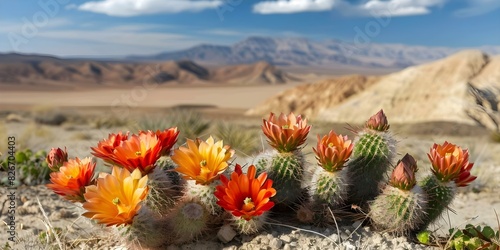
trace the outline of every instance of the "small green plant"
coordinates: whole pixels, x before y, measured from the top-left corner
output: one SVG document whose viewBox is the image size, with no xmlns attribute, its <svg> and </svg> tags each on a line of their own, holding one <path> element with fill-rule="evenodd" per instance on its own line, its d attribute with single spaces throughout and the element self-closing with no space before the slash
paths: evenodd
<svg viewBox="0 0 500 250">
<path fill-rule="evenodd" d="M 46 183 L 50 178 L 50 170 L 45 160 L 46 155 L 47 155 L 45 151 L 41 150 L 35 153 L 29 149 L 17 151 L 15 154 L 16 184 L 36 185 Z M 2 169 L 7 170 L 9 166 L 8 167 L 8 162 L 4 159 L 0 164 Z M 1 185 L 9 185 L 7 177 L 6 177 L 1 180 Z"/>
<path fill-rule="evenodd" d="M 464 229 L 450 229 L 449 232 L 452 237 L 449 244 L 449 249 L 460 250 L 473 250 L 477 249 L 494 250 L 500 249 L 500 233 L 498 230 L 496 231 L 489 226 L 475 226 L 471 224 L 467 224 Z"/>
</svg>

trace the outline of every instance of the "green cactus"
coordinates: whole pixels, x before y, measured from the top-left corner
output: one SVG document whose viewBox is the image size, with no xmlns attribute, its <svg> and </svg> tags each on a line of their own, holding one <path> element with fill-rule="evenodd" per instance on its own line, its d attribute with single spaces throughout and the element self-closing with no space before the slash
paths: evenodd
<svg viewBox="0 0 500 250">
<path fill-rule="evenodd" d="M 311 182 L 311 186 L 309 190 L 310 195 L 316 204 L 327 204 L 331 206 L 338 206 L 342 205 L 347 197 L 349 184 L 347 181 L 346 171 L 342 170 L 334 172 L 330 172 L 320 167 L 317 167 Z"/>
<path fill-rule="evenodd" d="M 214 195 L 215 190 L 217 185 L 220 184 L 220 181 L 214 181 L 207 185 L 197 184 L 192 180 L 188 180 L 187 183 L 185 197 L 192 199 L 200 200 L 198 201 L 205 206 L 212 215 L 216 215 L 220 214 L 223 210 L 220 206 L 216 204 L 217 199 Z"/>
<path fill-rule="evenodd" d="M 422 224 L 417 228 L 422 230 L 435 221 L 442 213 L 446 209 L 453 199 L 456 193 L 456 184 L 453 182 L 442 182 L 437 179 L 434 175 L 430 175 L 422 180 L 420 185 L 424 191 L 428 196 L 428 205 L 425 211 L 427 215 L 426 216 Z"/>
<path fill-rule="evenodd" d="M 254 163 L 257 169 L 258 173 L 267 172 L 269 179 L 273 180 L 273 186 L 277 192 L 275 196 L 271 199 L 277 204 L 282 204 L 288 206 L 296 204 L 303 194 L 304 190 L 302 189 L 301 184 L 303 178 L 305 162 L 303 155 L 299 150 L 293 152 L 279 153 L 277 151 L 273 153 L 265 152 L 255 158 Z"/>
<path fill-rule="evenodd" d="M 416 185 L 416 181 L 415 174 L 418 169 L 415 159 L 407 153 L 397 164 L 391 175 L 388 185 L 385 186 L 381 195 L 377 196 L 373 202 L 370 202 L 370 217 L 375 228 L 400 235 L 406 235 L 414 230 L 418 225 L 422 224 L 425 216 L 425 210 L 428 204 L 427 195 L 420 186 Z"/>
<path fill-rule="evenodd" d="M 384 189 L 383 193 L 376 198 L 370 205 L 370 217 L 375 228 L 400 235 L 405 235 L 414 230 L 422 222 L 425 217 L 425 209 L 428 205 L 426 195 L 419 186 L 415 186 L 410 190 L 402 190 L 388 185 Z"/>
<path fill-rule="evenodd" d="M 179 244 L 192 241 L 204 233 L 208 229 L 207 225 L 209 222 L 210 212 L 204 204 L 198 200 L 194 198 L 185 198 L 185 200 L 180 202 L 173 211 L 169 213 L 167 219 L 167 223 L 173 232 L 174 237 L 172 240 L 174 244 Z"/>
<path fill-rule="evenodd" d="M 155 248 L 162 246 L 168 239 L 164 236 L 169 234 L 170 230 L 164 226 L 162 221 L 155 211 L 153 211 L 146 206 L 142 206 L 137 215 L 135 216 L 131 225 L 118 227 L 118 235 L 122 242 L 132 249 Z"/>
<path fill-rule="evenodd" d="M 157 167 L 148 175 L 148 180 L 149 192 L 147 197 L 145 201 L 146 205 L 152 210 L 160 215 L 167 213 L 175 204 L 176 200 L 181 194 L 174 186 L 167 172 L 161 168 Z"/>
<path fill-rule="evenodd" d="M 364 131 L 360 132 L 355 140 L 354 147 L 351 159 L 347 164 L 347 168 L 350 181 L 352 184 L 350 192 L 349 203 L 356 204 L 365 207 L 368 201 L 373 200 L 380 192 L 379 184 L 386 181 L 387 173 L 391 170 L 392 162 L 395 155 L 396 140 L 386 131 L 376 131 L 368 128 Z"/>
</svg>

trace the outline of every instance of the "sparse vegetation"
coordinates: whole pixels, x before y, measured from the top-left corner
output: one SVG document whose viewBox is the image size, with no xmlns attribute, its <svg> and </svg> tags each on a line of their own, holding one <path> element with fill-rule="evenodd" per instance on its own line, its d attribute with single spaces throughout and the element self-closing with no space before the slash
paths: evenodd
<svg viewBox="0 0 500 250">
<path fill-rule="evenodd" d="M 24 129 L 20 136 L 16 138 L 16 148 L 21 149 L 29 149 L 40 148 L 52 142 L 55 138 L 53 132 L 43 125 L 35 123 L 29 123 Z"/>
<path fill-rule="evenodd" d="M 33 118 L 35 122 L 39 124 L 50 125 L 58 126 L 65 122 L 67 120 L 67 116 L 57 109 L 49 106 L 41 106 L 33 108 L 32 113 Z"/>
<path fill-rule="evenodd" d="M 126 118 L 123 118 L 115 116 L 101 116 L 94 118 L 90 123 L 93 128 L 100 129 L 104 129 L 121 127 L 125 127 L 129 126 L 133 123 L 132 122 Z"/>
<path fill-rule="evenodd" d="M 184 144 L 188 138 L 197 138 L 206 135 L 209 130 L 212 124 L 204 118 L 202 114 L 191 109 L 176 108 L 176 109 L 167 110 L 166 114 L 162 115 L 161 118 L 143 118 L 139 121 L 136 130 L 150 130 L 154 131 L 159 130 L 163 130 L 172 127 L 177 127 L 180 132 L 178 144 Z"/>
<path fill-rule="evenodd" d="M 247 156 L 252 154 L 258 151 L 259 147 L 258 142 L 259 135 L 256 131 L 240 126 L 231 123 L 223 122 L 219 122 L 216 126 L 215 136 L 219 139 L 223 140 L 226 144 L 230 145 L 235 150 L 237 155 Z"/>
</svg>

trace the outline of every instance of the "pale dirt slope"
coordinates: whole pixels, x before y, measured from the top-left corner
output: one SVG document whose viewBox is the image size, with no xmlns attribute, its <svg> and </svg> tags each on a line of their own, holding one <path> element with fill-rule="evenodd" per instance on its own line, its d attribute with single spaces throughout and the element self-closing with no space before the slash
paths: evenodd
<svg viewBox="0 0 500 250">
<path fill-rule="evenodd" d="M 477 105 L 476 101 L 472 99 L 470 94 L 471 86 L 482 88 L 500 86 L 500 57 L 491 58 L 478 50 L 468 50 L 453 55 L 444 59 L 418 66 L 410 67 L 398 72 L 378 77 L 349 76 L 296 87 L 271 98 L 262 104 L 248 111 L 250 115 L 261 115 L 270 111 L 279 112 L 293 111 L 311 116 L 319 120 L 354 123 L 363 123 L 367 118 L 383 108 L 392 123 L 406 123 L 440 121 L 447 121 L 474 124 L 474 120 L 467 115 L 466 110 Z M 494 93 L 489 102 L 489 109 L 498 109 L 498 96 Z"/>
</svg>

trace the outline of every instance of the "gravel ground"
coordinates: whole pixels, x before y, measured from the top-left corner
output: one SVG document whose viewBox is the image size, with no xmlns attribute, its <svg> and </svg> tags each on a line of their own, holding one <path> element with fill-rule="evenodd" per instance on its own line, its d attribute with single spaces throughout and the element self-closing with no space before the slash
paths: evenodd
<svg viewBox="0 0 500 250">
<path fill-rule="evenodd" d="M 323 227 L 315 227 L 307 225 L 291 224 L 287 226 L 273 224 L 268 226 L 258 234 L 249 236 L 237 235 L 227 244 L 218 239 L 216 232 L 209 232 L 206 236 L 191 244 L 166 246 L 162 249 L 174 250 L 179 249 L 252 249 L 379 249 L 430 249 L 430 247 L 414 243 L 404 237 L 398 237 L 385 233 L 374 232 L 368 226 L 361 226 L 359 222 L 341 222 L 338 233 L 334 225 Z M 37 235 L 46 230 L 44 223 L 45 219 L 40 210 L 36 197 L 39 199 L 52 225 L 63 229 L 62 241 L 68 245 L 70 249 L 128 249 L 123 246 L 104 229 L 94 225 L 88 219 L 78 216 L 82 210 L 78 207 L 61 199 L 43 186 L 34 186 L 32 187 L 22 187 L 17 190 L 20 195 L 17 205 L 17 232 L 21 241 L 13 245 L 15 249 L 47 249 L 38 239 Z M 486 193 L 482 194 L 459 194 L 454 204 L 463 204 L 467 201 L 477 201 L 486 199 Z M 7 207 L 2 210 L 1 220 L 6 221 Z M 6 194 L 3 188 L 1 195 L 0 204 L 4 203 Z M 6 229 L 0 235 L 3 243 L 7 238 Z M 463 214 L 462 206 L 456 207 L 458 214 Z M 493 206 L 498 208 L 500 201 L 496 200 Z"/>
</svg>

